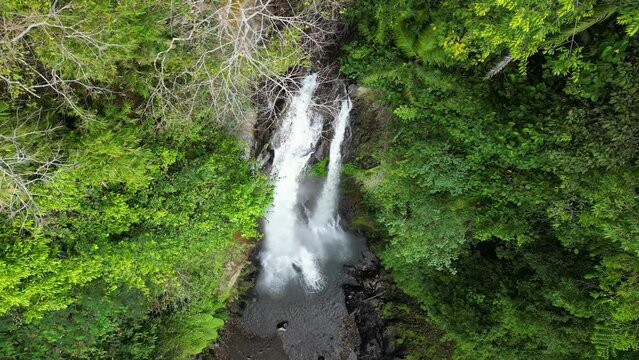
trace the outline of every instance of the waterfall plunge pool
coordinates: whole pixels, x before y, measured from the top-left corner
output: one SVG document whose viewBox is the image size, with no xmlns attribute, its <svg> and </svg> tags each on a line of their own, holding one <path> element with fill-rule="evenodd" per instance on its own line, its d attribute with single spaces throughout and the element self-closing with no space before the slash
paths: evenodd
<svg viewBox="0 0 639 360">
<path fill-rule="evenodd" d="M 227 335 L 217 348 L 216 355 L 219 359 L 309 360 L 322 359 L 356 359 L 355 353 L 357 330 L 346 308 L 342 284 L 349 282 L 343 266 L 357 262 L 366 245 L 364 240 L 343 230 L 339 223 L 339 189 L 342 159 L 341 147 L 344 140 L 352 104 L 347 97 L 334 100 L 335 114 L 330 121 L 333 129 L 327 177 L 323 180 L 306 176 L 310 158 L 317 146 L 327 119 L 313 109 L 314 94 L 318 87 L 317 75 L 310 75 L 303 79 L 300 91 L 291 99 L 272 142 L 274 149 L 273 169 L 271 175 L 275 187 L 273 203 L 265 215 L 264 240 L 259 254 L 260 270 L 255 288 L 251 293 L 251 298 L 241 318 L 232 320 L 227 326 Z"/>
</svg>

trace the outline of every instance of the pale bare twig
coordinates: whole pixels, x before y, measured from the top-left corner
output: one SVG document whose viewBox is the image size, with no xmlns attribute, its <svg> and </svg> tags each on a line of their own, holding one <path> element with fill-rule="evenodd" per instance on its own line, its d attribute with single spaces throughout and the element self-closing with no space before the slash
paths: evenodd
<svg viewBox="0 0 639 360">
<path fill-rule="evenodd" d="M 61 165 L 61 152 L 59 148 L 47 149 L 34 145 L 35 139 L 47 136 L 60 127 L 48 127 L 42 130 L 25 124 L 41 121 L 39 119 L 28 118 L 15 124 L 4 123 L 0 125 L 1 129 L 11 129 L 6 133 L 0 133 L 0 188 L 0 212 L 5 214 L 12 218 L 22 214 L 24 222 L 31 216 L 36 222 L 40 222 L 40 209 L 36 200 L 37 194 L 33 192 L 32 185 L 36 183 L 48 180 L 57 166 Z M 31 113 L 31 117 L 41 116 L 41 112 Z"/>
<path fill-rule="evenodd" d="M 189 1 L 184 13 L 176 14 L 170 23 L 180 34 L 171 40 L 166 50 L 156 54 L 155 67 L 158 75 L 156 85 L 149 98 L 146 109 L 158 118 L 168 119 L 172 116 L 189 119 L 204 108 L 209 108 L 213 119 L 219 123 L 227 123 L 231 120 L 240 121 L 255 96 L 259 94 L 266 99 L 267 109 L 273 109 L 275 100 L 288 96 L 297 89 L 296 69 L 302 68 L 312 52 L 326 47 L 333 30 L 325 25 L 333 19 L 326 19 L 318 0 L 298 9 L 288 2 L 269 0 L 226 0 L 216 8 L 199 1 Z M 167 67 L 167 60 L 177 48 L 196 49 L 197 56 L 188 67 L 173 71 Z"/>
<path fill-rule="evenodd" d="M 78 96 L 73 87 L 80 87 L 89 92 L 108 92 L 106 88 L 95 85 L 86 71 L 90 66 L 69 46 L 68 42 L 73 42 L 88 51 L 92 51 L 96 57 L 101 57 L 107 48 L 123 46 L 104 41 L 100 39 L 104 29 L 98 28 L 87 30 L 81 28 L 86 20 L 77 20 L 73 23 L 64 15 L 73 11 L 72 3 L 61 6 L 54 2 L 47 14 L 16 14 L 9 18 L 2 18 L 0 25 L 0 50 L 2 54 L 0 58 L 0 68 L 4 67 L 13 73 L 22 72 L 29 75 L 25 78 L 18 78 L 0 74 L 0 81 L 5 83 L 10 94 L 17 97 L 22 93 L 26 93 L 37 98 L 41 97 L 43 91 L 49 90 L 57 94 L 68 107 L 79 117 L 86 120 L 92 119 L 92 115 L 83 109 L 78 100 Z M 81 75 L 73 78 L 65 78 L 59 70 L 64 65 L 60 63 L 43 68 L 43 64 L 33 54 L 32 49 L 40 45 L 41 37 L 31 35 L 35 32 L 41 32 L 44 38 L 54 39 L 53 43 L 60 58 L 71 63 Z"/>
</svg>

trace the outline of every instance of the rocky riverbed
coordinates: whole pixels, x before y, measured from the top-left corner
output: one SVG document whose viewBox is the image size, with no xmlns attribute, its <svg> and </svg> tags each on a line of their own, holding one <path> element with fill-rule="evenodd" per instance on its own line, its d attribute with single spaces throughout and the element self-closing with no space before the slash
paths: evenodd
<svg viewBox="0 0 639 360">
<path fill-rule="evenodd" d="M 251 291 L 232 305 L 233 318 L 228 321 L 213 351 L 214 358 L 222 360 L 257 359 L 269 360 L 298 359 L 354 360 L 359 359 L 394 359 L 393 355 L 388 353 L 388 345 L 392 340 L 385 337 L 385 324 L 382 316 L 383 296 L 388 290 L 389 283 L 385 282 L 380 275 L 379 262 L 373 253 L 363 247 L 356 263 L 345 267 L 343 272 L 331 274 L 340 278 L 333 285 L 318 293 L 311 294 L 305 293 L 301 287 L 292 286 L 282 298 L 261 297 L 255 291 Z"/>
</svg>

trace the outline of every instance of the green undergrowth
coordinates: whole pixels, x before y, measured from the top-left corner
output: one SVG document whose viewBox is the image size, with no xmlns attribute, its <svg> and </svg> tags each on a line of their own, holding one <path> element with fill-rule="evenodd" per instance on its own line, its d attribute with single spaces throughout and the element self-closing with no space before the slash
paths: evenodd
<svg viewBox="0 0 639 360">
<path fill-rule="evenodd" d="M 406 360 L 435 360 L 452 359 L 454 347 L 453 343 L 447 340 L 443 331 L 435 326 L 422 309 L 415 302 L 405 298 L 391 300 L 385 303 L 383 313 L 385 320 L 388 324 L 386 328 L 386 332 L 394 335 L 391 346 L 395 347 L 400 353 L 406 353 Z"/>
</svg>

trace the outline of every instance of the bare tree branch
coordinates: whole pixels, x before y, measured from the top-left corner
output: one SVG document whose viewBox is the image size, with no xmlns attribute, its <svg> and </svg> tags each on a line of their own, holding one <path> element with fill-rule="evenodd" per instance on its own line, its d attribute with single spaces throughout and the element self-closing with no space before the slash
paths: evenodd
<svg viewBox="0 0 639 360">
<path fill-rule="evenodd" d="M 334 18 L 327 18 L 318 0 L 304 7 L 296 8 L 288 2 L 271 0 L 226 0 L 216 8 L 199 1 L 188 1 L 188 11 L 174 16 L 171 23 L 179 34 L 171 40 L 166 50 L 156 54 L 155 67 L 158 75 L 156 85 L 149 98 L 146 109 L 157 118 L 170 119 L 171 115 L 184 119 L 189 119 L 204 108 L 211 109 L 211 115 L 216 122 L 240 121 L 256 94 L 260 94 L 272 103 L 296 90 L 298 85 L 295 69 L 303 68 L 313 52 L 319 51 L 328 45 L 333 29 L 329 25 Z M 198 55 L 189 66 L 173 71 L 165 64 L 174 50 L 191 48 Z"/>
<path fill-rule="evenodd" d="M 48 127 L 43 130 L 34 130 L 38 127 L 27 126 L 27 123 L 39 122 L 40 119 L 29 118 L 15 124 L 8 124 L 8 120 L 0 125 L 0 129 L 10 129 L 7 133 L 0 133 L 0 213 L 6 214 L 10 217 L 23 216 L 25 222 L 28 217 L 33 217 L 36 222 L 40 222 L 40 211 L 36 199 L 38 195 L 33 192 L 32 184 L 48 180 L 57 166 L 61 165 L 61 152 L 59 148 L 51 149 L 43 149 L 42 147 L 33 145 L 36 139 L 47 136 L 58 129 L 58 127 Z M 35 112 L 30 117 L 39 117 L 42 112 Z"/>
<path fill-rule="evenodd" d="M 69 42 L 79 45 L 85 50 L 93 51 L 96 57 L 102 56 L 105 48 L 122 46 L 99 40 L 103 29 L 82 30 L 81 25 L 86 21 L 80 20 L 73 23 L 68 23 L 72 17 L 65 17 L 65 13 L 70 13 L 73 9 L 71 3 L 60 7 L 55 2 L 47 14 L 16 14 L 9 18 L 3 18 L 0 24 L 0 71 L 3 67 L 9 71 L 9 75 L 0 73 L 0 82 L 4 82 L 13 98 L 25 93 L 37 98 L 41 97 L 43 91 L 49 90 L 57 94 L 70 109 L 78 116 L 86 120 L 92 119 L 92 115 L 84 110 L 79 103 L 77 92 L 73 90 L 74 85 L 90 92 L 104 92 L 109 90 L 94 84 L 85 70 L 90 67 L 70 46 Z M 31 35 L 35 32 L 40 32 L 45 38 L 54 39 L 53 43 L 62 59 L 73 64 L 81 75 L 72 79 L 64 78 L 60 70 L 63 64 L 59 64 L 43 68 L 41 63 L 33 53 L 33 49 L 39 46 L 40 37 Z M 28 74 L 25 78 L 11 76 L 20 72 Z"/>
</svg>

